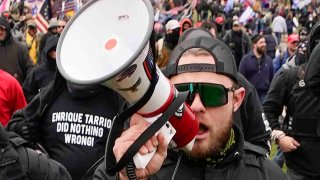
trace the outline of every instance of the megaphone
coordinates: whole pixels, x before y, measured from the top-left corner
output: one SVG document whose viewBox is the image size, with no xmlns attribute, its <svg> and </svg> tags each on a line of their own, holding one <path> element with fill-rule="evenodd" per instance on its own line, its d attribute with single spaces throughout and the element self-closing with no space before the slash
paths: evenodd
<svg viewBox="0 0 320 180">
<path fill-rule="evenodd" d="M 150 99 L 137 112 L 147 121 L 153 123 L 169 106 L 177 96 L 178 92 L 165 76 L 161 72 L 154 62 L 153 58 L 149 45 L 149 39 L 153 29 L 154 19 L 153 8 L 148 0 L 92 0 L 82 7 L 68 23 L 61 35 L 57 48 L 57 65 L 60 72 L 67 80 L 80 84 L 85 84 L 100 83 L 117 92 L 131 104 L 135 104 L 141 99 L 153 82 L 156 82 L 155 87 Z M 169 120 L 169 126 L 163 126 L 160 131 L 163 132 L 168 143 L 172 139 L 178 148 L 184 148 L 191 151 L 199 126 L 198 122 L 187 103 L 183 103 L 173 116 Z M 137 168 L 144 168 L 152 157 L 154 151 L 151 155 L 143 157 L 137 154 L 134 158 L 134 162 Z"/>
</svg>

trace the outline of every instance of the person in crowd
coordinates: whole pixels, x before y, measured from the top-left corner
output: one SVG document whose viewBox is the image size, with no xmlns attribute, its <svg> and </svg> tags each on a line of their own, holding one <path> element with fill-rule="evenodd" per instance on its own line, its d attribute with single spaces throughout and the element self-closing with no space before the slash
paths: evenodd
<svg viewBox="0 0 320 180">
<path fill-rule="evenodd" d="M 224 17 L 220 15 L 221 16 L 216 17 L 215 20 L 216 25 L 217 29 L 217 33 L 216 31 L 217 37 L 218 39 L 222 40 L 226 32 L 225 30 L 224 23 Z"/>
<path fill-rule="evenodd" d="M 204 22 L 203 22 L 201 26 L 202 28 L 206 29 L 211 33 L 213 37 L 217 37 L 218 36 L 217 31 L 217 27 L 215 23 L 208 20 Z"/>
<path fill-rule="evenodd" d="M 271 26 L 273 31 L 275 34 L 276 35 L 278 44 L 280 44 L 281 43 L 282 35 L 287 33 L 287 26 L 286 21 L 283 16 L 284 15 L 283 11 L 279 11 L 276 17 L 273 19 L 272 24 Z"/>
<path fill-rule="evenodd" d="M 272 59 L 276 58 L 275 57 L 275 54 L 277 46 L 278 42 L 277 44 L 277 40 L 276 38 L 273 34 L 272 29 L 269 27 L 268 26 L 264 32 L 264 36 L 266 41 L 266 54 Z"/>
<path fill-rule="evenodd" d="M 40 65 L 34 68 L 28 75 L 22 87 L 23 89 L 24 94 L 26 97 L 27 102 L 30 102 L 38 93 L 40 89 L 46 86 L 52 81 L 54 80 L 56 69 L 57 71 L 56 58 L 56 49 L 59 38 L 58 35 L 51 35 L 53 36 L 49 37 L 44 48 L 44 62 Z"/>
<path fill-rule="evenodd" d="M 59 27 L 57 19 L 53 18 L 52 18 L 49 23 L 48 28 L 48 32 L 43 35 L 40 41 L 39 48 L 39 58 L 41 58 L 37 61 L 39 61 L 39 64 L 43 63 L 43 59 L 45 55 L 43 53 L 44 47 L 49 37 L 58 33 L 58 25 Z"/>
<path fill-rule="evenodd" d="M 272 137 L 284 154 L 284 158 L 287 168 L 287 176 L 289 180 L 300 180 L 302 179 L 315 180 L 320 178 L 320 168 L 319 163 L 320 157 L 318 151 L 320 144 L 319 125 L 319 119 L 317 118 L 320 112 L 320 102 L 316 95 L 306 83 L 304 80 L 307 76 L 305 76 L 306 67 L 306 63 L 287 69 L 284 68 L 276 74 L 272 83 L 266 100 L 263 105 L 264 111 L 272 129 Z M 315 40 L 319 40 L 319 27 L 311 31 L 308 41 L 308 45 L 307 51 L 311 50 L 310 60 L 313 60 L 318 57 L 320 46 L 315 43 Z M 286 107 L 286 115 L 282 124 L 279 123 L 278 118 L 282 112 L 285 105 Z M 308 55 L 306 59 L 310 59 Z"/>
<path fill-rule="evenodd" d="M 5 127 L 10 119 L 12 115 L 15 111 L 24 107 L 27 105 L 26 100 L 21 87 L 19 83 L 16 79 L 6 72 L 0 69 L 0 123 Z"/>
<path fill-rule="evenodd" d="M 181 20 L 180 21 L 180 31 L 179 35 L 180 35 L 185 31 L 190 28 L 194 26 L 193 25 L 190 19 L 189 18 L 185 18 Z"/>
<path fill-rule="evenodd" d="M 37 27 L 36 23 L 32 20 L 31 20 L 27 22 L 27 29 L 25 35 L 25 40 L 28 47 L 30 59 L 31 58 L 33 62 L 36 66 L 38 59 L 38 51 L 40 40 L 40 35 L 37 31 Z"/>
<path fill-rule="evenodd" d="M 273 69 L 275 74 L 280 68 L 281 68 L 283 64 L 285 64 L 288 59 L 293 56 L 297 48 L 297 46 L 299 42 L 299 35 L 297 34 L 290 34 L 288 37 L 288 44 L 287 49 L 284 53 L 282 52 L 273 59 Z"/>
<path fill-rule="evenodd" d="M 2 150 L 0 151 L 1 158 L 0 179 L 7 180 L 30 179 L 55 180 L 71 180 L 71 176 L 64 166 L 57 162 L 51 159 L 45 154 L 41 152 L 31 149 L 28 142 L 15 133 L 6 131 L 0 123 L 0 146 Z"/>
<path fill-rule="evenodd" d="M 266 55 L 266 44 L 265 39 L 263 35 L 256 35 L 252 37 L 253 49 L 252 51 L 245 55 L 241 61 L 239 69 L 239 72 L 251 82 L 256 89 L 260 100 L 262 104 L 263 103 L 267 94 L 270 85 L 273 78 L 273 68 L 272 61 L 270 57 Z"/>
<path fill-rule="evenodd" d="M 66 21 L 62 19 L 60 19 L 58 20 L 57 33 L 60 34 L 61 34 L 66 25 Z"/>
<path fill-rule="evenodd" d="M 157 41 L 156 46 L 157 57 L 156 60 L 157 65 L 161 68 L 166 66 L 168 62 L 168 60 L 171 54 L 171 51 L 174 49 L 178 42 L 179 38 L 180 29 L 180 25 L 179 21 L 173 19 L 169 21 L 165 24 L 166 32 L 165 37 Z"/>
<path fill-rule="evenodd" d="M 251 41 L 249 37 L 246 33 L 241 30 L 241 28 L 240 24 L 238 20 L 236 20 L 233 22 L 232 29 L 228 31 L 227 31 L 224 37 L 223 36 L 223 41 L 227 44 L 232 51 L 234 55 L 236 62 L 237 68 L 239 68 L 240 62 L 243 56 L 253 49 L 251 47 Z"/>
<path fill-rule="evenodd" d="M 10 121 L 7 127 L 7 131 L 14 131 L 33 144 L 40 144 L 42 149 L 47 152 L 50 157 L 64 165 L 71 175 L 72 179 L 80 179 L 87 176 L 89 180 L 90 174 L 86 173 L 104 154 L 107 137 L 112 121 L 121 109 L 120 103 L 123 102 L 115 92 L 99 84 L 84 85 L 80 85 L 68 82 L 60 75 L 58 70 L 55 77 L 50 84 L 40 90 L 30 103 L 24 108 L 15 112 Z"/>
<path fill-rule="evenodd" d="M 19 82 L 22 85 L 27 75 L 32 69 L 34 65 L 28 53 L 28 48 L 23 44 L 12 37 L 10 29 L 10 25 L 8 21 L 4 18 L 0 17 L 0 69 L 1 69 L 7 72 L 16 78 Z"/>
<path fill-rule="evenodd" d="M 155 136 L 144 146 L 140 149 L 140 153 L 145 154 L 151 149 L 156 148 L 155 154 L 145 169 L 135 169 L 136 178 L 163 179 L 245 179 L 286 179 L 280 168 L 266 158 L 265 154 L 261 154 L 255 150 L 245 145 L 242 132 L 239 128 L 233 121 L 233 113 L 238 109 L 242 102 L 245 95 L 245 89 L 239 86 L 237 78 L 237 70 L 232 53 L 224 43 L 214 38 L 199 37 L 184 41 L 176 47 L 173 53 L 176 60 L 176 74 L 169 79 L 179 91 L 189 91 L 191 94 L 187 97 L 187 101 L 196 117 L 199 120 L 200 126 L 192 152 L 181 152 L 179 157 L 172 155 L 172 150 L 168 148 L 161 133 Z M 117 161 L 137 137 L 147 128 L 148 124 L 144 121 L 140 120 L 138 116 L 134 116 L 131 120 L 129 129 L 123 132 L 121 136 L 117 139 L 113 148 L 113 152 Z M 98 168 L 95 173 L 94 179 L 127 179 L 128 177 L 124 169 L 114 176 L 107 176 L 104 162 Z M 208 101 L 205 97 L 205 93 L 211 93 L 214 91 L 220 91 L 219 95 L 220 97 L 212 101 Z M 187 70 L 179 71 L 181 66 L 188 67 Z M 216 68 L 198 68 L 202 65 Z"/>
</svg>

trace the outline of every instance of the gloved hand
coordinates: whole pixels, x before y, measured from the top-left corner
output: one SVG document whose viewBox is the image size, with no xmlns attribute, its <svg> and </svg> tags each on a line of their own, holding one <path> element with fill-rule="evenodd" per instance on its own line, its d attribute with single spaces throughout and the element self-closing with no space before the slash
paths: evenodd
<svg viewBox="0 0 320 180">
<path fill-rule="evenodd" d="M 25 120 L 27 121 L 22 121 L 17 124 L 17 129 L 16 129 L 19 134 L 20 135 L 26 140 L 30 142 L 37 142 L 39 139 L 39 132 L 40 128 L 38 122 L 34 121 L 29 121 Z"/>
</svg>

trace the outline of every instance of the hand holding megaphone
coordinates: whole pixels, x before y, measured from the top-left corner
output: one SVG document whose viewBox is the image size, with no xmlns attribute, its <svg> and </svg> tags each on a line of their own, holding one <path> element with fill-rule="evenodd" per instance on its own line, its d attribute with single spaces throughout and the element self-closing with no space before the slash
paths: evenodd
<svg viewBox="0 0 320 180">
<path fill-rule="evenodd" d="M 159 133 L 158 135 L 154 135 L 145 145 L 140 148 L 139 154 L 144 155 L 148 154 L 153 151 L 154 147 L 156 150 L 150 161 L 146 167 L 139 169 L 135 169 L 135 172 L 138 178 L 146 177 L 151 174 L 157 172 L 160 168 L 167 155 L 167 143 L 163 134 Z M 149 125 L 146 121 L 144 121 L 140 115 L 135 114 L 132 118 L 130 122 L 130 128 L 124 132 L 122 134 L 116 141 L 113 152 L 118 162 L 123 155 L 141 133 L 147 129 Z M 127 176 L 127 172 L 123 169 L 123 170 L 119 172 L 119 176 Z"/>
</svg>

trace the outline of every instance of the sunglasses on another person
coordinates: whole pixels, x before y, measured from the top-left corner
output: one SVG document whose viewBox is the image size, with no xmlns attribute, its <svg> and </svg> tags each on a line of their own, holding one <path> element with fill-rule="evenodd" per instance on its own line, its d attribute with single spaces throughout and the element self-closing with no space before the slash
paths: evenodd
<svg viewBox="0 0 320 180">
<path fill-rule="evenodd" d="M 220 84 L 208 83 L 183 83 L 179 84 L 174 85 L 177 90 L 183 92 L 183 91 L 187 91 L 190 93 L 187 97 L 186 102 L 191 105 L 194 100 L 196 92 L 197 93 L 198 93 L 202 102 L 205 107 L 217 107 L 225 105 L 228 103 L 228 92 L 230 91 L 234 92 L 235 91 L 235 87 L 227 88 Z"/>
</svg>

